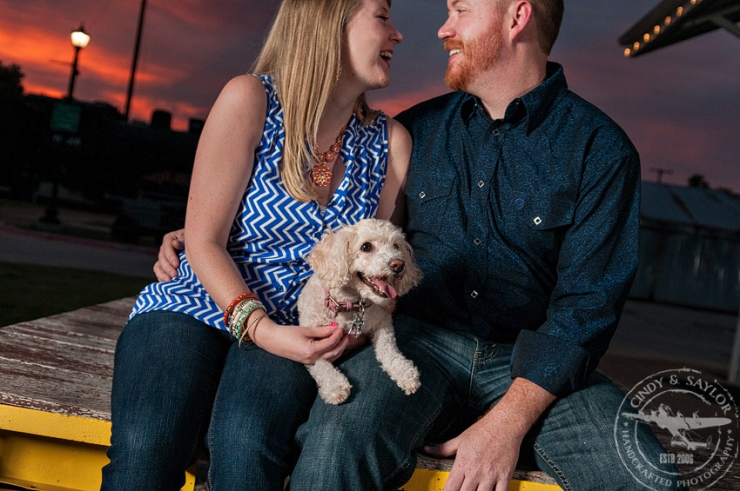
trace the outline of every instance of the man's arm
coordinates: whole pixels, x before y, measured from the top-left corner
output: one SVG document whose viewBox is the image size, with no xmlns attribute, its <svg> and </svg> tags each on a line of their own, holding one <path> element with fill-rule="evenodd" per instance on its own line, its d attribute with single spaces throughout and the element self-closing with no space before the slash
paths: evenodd
<svg viewBox="0 0 740 491">
<path fill-rule="evenodd" d="M 153 268 L 155 274 L 159 282 L 170 281 L 178 275 L 177 269 L 180 263 L 179 258 L 179 252 L 185 249 L 185 233 L 184 228 L 176 231 L 170 232 L 164 235 L 158 254 L 158 259 Z"/>
<path fill-rule="evenodd" d="M 509 389 L 499 402 L 485 415 L 457 437 L 434 447 L 425 447 L 425 452 L 435 457 L 449 457 L 457 455 L 445 487 L 445 491 L 454 491 L 464 489 L 488 489 L 500 491 L 507 490 L 518 459 L 521 443 L 527 433 L 556 397 L 532 382 L 522 378 L 516 378 Z"/>
</svg>

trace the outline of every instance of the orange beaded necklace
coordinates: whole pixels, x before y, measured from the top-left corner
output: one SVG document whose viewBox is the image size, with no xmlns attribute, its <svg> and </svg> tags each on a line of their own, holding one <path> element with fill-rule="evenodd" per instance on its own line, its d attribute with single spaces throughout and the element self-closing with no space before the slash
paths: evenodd
<svg viewBox="0 0 740 491">
<path fill-rule="evenodd" d="M 347 126 L 344 126 L 337 137 L 335 142 L 331 146 L 327 152 L 318 152 L 314 145 L 313 152 L 315 163 L 310 172 L 311 179 L 315 185 L 322 187 L 328 186 L 332 178 L 332 172 L 328 165 L 333 164 L 341 150 L 341 144 L 344 133 L 347 129 Z"/>
</svg>

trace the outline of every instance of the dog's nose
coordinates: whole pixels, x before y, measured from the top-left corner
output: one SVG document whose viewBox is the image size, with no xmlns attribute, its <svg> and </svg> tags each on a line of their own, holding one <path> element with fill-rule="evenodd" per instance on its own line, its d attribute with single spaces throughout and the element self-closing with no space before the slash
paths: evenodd
<svg viewBox="0 0 740 491">
<path fill-rule="evenodd" d="M 405 267 L 404 261 L 400 259 L 394 259 L 390 261 L 389 266 L 394 273 L 399 274 L 403 272 Z"/>
</svg>

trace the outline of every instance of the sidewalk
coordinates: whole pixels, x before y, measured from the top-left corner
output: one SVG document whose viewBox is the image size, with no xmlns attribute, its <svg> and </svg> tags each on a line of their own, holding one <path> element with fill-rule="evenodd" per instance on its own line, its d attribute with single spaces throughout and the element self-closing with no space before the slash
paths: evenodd
<svg viewBox="0 0 740 491">
<path fill-rule="evenodd" d="M 600 364 L 600 369 L 624 385 L 631 387 L 642 378 L 662 370 L 686 367 L 714 374 L 723 386 L 728 387 L 727 377 L 738 316 L 633 300 L 628 300 L 617 330 L 607 353 Z"/>
<path fill-rule="evenodd" d="M 27 203 L 0 200 L 0 261 L 6 262 L 32 264 L 108 272 L 130 276 L 139 276 L 154 279 L 152 268 L 157 256 L 157 249 L 153 244 L 145 246 L 120 244 L 106 239 L 110 237 L 110 226 L 114 219 L 112 215 L 97 213 L 60 209 L 59 214 L 62 232 L 38 229 L 39 219 L 44 213 L 44 207 Z"/>
</svg>

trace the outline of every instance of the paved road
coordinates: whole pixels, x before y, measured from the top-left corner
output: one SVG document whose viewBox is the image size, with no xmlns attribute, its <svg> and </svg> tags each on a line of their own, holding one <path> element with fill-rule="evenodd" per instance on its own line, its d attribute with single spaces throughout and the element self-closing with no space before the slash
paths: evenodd
<svg viewBox="0 0 740 491">
<path fill-rule="evenodd" d="M 146 277 L 155 279 L 152 269 L 157 254 L 156 249 L 122 245 L 106 242 L 83 239 L 16 228 L 0 224 L 0 261 L 6 262 L 45 265 L 115 273 L 124 275 Z"/>
</svg>

